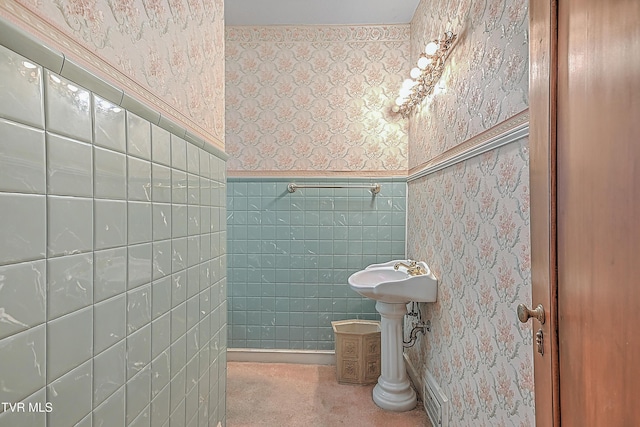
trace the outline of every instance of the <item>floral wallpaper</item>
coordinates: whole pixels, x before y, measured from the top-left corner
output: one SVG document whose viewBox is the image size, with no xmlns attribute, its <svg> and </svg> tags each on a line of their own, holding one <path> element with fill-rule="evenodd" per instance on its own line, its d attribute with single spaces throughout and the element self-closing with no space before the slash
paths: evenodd
<svg viewBox="0 0 640 427">
<path fill-rule="evenodd" d="M 79 46 L 83 57 L 74 58 L 103 78 L 120 87 L 130 94 L 224 150 L 224 23 L 223 0 L 17 0 L 0 2 L 0 14 L 31 31 L 44 37 L 46 42 L 68 54 L 72 48 Z M 110 70 L 106 76 L 104 70 Z M 92 59 L 88 64 L 86 58 Z"/>
<path fill-rule="evenodd" d="M 383 26 L 292 26 L 258 27 L 226 27 L 226 133 L 229 171 L 236 174 L 259 171 L 267 175 L 274 172 L 324 174 L 328 172 L 381 173 L 405 175 L 407 170 L 407 122 L 390 110 L 400 85 L 408 73 L 409 25 L 388 25 Z"/>
<path fill-rule="evenodd" d="M 529 202 L 529 164 L 528 141 L 527 137 L 417 179 L 410 179 L 408 185 L 407 257 L 426 261 L 439 279 L 438 299 L 436 303 L 420 305 L 423 318 L 431 322 L 431 331 L 420 337 L 415 346 L 405 351 L 422 379 L 427 369 L 431 372 L 450 400 L 449 426 L 530 426 L 535 424 L 532 327 L 517 322 L 516 308 L 519 303 L 531 304 Z M 409 116 L 409 166 L 411 173 L 419 172 L 426 162 L 468 140 L 509 120 L 528 108 L 528 2 L 516 0 L 422 0 L 411 24 L 411 57 L 416 59 L 427 42 L 450 30 L 459 36 L 450 55 L 437 91 Z"/>
<path fill-rule="evenodd" d="M 447 60 L 447 67 L 436 90 L 410 117 L 409 134 L 410 150 L 409 168 L 414 169 L 441 153 L 490 128 L 524 110 L 528 107 L 528 1 L 516 0 L 424 0 L 419 4 L 411 24 L 411 54 L 413 67 L 428 41 L 442 37 L 444 32 L 450 30 L 457 34 L 458 38 Z"/>
<path fill-rule="evenodd" d="M 432 373 L 450 400 L 450 425 L 498 426 L 507 425 L 530 426 L 535 424 L 532 337 L 531 325 L 518 322 L 515 309 L 520 302 L 531 304 L 531 268 L 530 264 L 528 137 L 409 183 L 408 212 L 408 254 L 411 259 L 425 260 L 439 280 L 437 303 L 422 304 L 423 319 L 431 321 L 432 330 L 422 337 L 415 347 L 407 350 L 408 356 L 422 377 L 426 368 Z"/>
</svg>

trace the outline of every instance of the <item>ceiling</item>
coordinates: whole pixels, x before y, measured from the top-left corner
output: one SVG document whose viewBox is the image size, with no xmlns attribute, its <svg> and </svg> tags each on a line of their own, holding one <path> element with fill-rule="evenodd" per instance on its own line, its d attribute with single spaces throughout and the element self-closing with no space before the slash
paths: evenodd
<svg viewBox="0 0 640 427">
<path fill-rule="evenodd" d="M 410 22 L 420 0 L 227 0 L 224 5 L 225 11 L 225 22 L 227 26 L 248 25 L 260 26 L 275 25 L 356 25 L 379 24 L 406 24 Z"/>
</svg>

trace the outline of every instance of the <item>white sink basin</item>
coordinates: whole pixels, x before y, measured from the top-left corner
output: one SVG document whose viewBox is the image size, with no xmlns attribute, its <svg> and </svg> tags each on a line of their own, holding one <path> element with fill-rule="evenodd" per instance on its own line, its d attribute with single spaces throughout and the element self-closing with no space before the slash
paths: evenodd
<svg viewBox="0 0 640 427">
<path fill-rule="evenodd" d="M 408 273 L 406 267 L 400 266 L 397 270 L 393 267 L 400 262 L 410 264 L 410 260 L 395 260 L 381 264 L 373 264 L 353 274 L 347 279 L 351 288 L 363 296 L 376 300 L 389 303 L 428 302 L 435 302 L 437 297 L 437 280 L 424 261 L 416 263 L 427 273 L 413 276 Z"/>
<path fill-rule="evenodd" d="M 416 406 L 417 398 L 408 378 L 403 359 L 403 318 L 407 312 L 406 305 L 410 302 L 435 302 L 437 297 L 437 280 L 425 262 L 419 262 L 413 267 L 410 260 L 396 260 L 381 264 L 373 264 L 351 275 L 348 279 L 350 287 L 363 296 L 376 300 L 376 308 L 381 318 L 381 374 L 372 393 L 373 400 L 381 408 L 394 411 L 408 411 Z M 415 274 L 408 274 L 409 266 Z"/>
</svg>

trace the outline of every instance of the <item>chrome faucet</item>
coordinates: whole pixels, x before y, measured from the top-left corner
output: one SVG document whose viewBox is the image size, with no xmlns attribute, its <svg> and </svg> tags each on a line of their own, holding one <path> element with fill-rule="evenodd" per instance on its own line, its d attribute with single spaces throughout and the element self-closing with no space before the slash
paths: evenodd
<svg viewBox="0 0 640 427">
<path fill-rule="evenodd" d="M 418 265 L 416 261 L 410 261 L 409 265 L 403 262 L 399 262 L 394 265 L 394 270 L 398 270 L 400 266 L 407 268 L 407 272 L 410 276 L 414 276 L 426 274 L 426 270 L 422 266 Z"/>
</svg>

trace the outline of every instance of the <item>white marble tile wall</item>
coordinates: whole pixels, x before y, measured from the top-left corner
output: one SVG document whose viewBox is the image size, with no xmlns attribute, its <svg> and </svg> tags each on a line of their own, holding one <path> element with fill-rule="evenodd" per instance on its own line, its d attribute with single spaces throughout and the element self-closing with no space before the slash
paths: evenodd
<svg viewBox="0 0 640 427">
<path fill-rule="evenodd" d="M 226 373 L 226 259 L 225 188 L 225 162 L 218 157 L 0 46 L 0 427 L 33 426 L 62 427 L 79 426 L 207 426 L 224 420 Z M 24 411 L 14 410 L 20 402 Z"/>
</svg>

